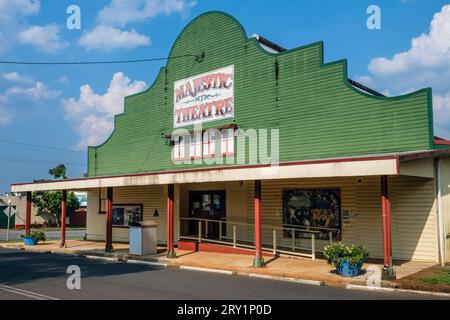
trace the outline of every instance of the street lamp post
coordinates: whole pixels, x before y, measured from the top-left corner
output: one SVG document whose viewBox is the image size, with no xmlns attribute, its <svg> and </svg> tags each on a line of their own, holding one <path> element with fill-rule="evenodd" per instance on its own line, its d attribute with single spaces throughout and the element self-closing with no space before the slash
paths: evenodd
<svg viewBox="0 0 450 320">
<path fill-rule="evenodd" d="M 7 226 L 6 241 L 9 241 L 9 233 L 10 225 L 11 209 L 11 199 L 8 199 L 8 219 Z"/>
</svg>

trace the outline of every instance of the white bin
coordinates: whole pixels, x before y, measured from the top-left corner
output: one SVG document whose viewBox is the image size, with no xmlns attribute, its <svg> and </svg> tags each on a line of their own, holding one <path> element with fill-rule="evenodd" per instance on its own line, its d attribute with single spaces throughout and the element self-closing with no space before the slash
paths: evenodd
<svg viewBox="0 0 450 320">
<path fill-rule="evenodd" d="M 138 256 L 157 254 L 157 226 L 156 222 L 152 221 L 148 221 L 144 222 L 140 222 L 140 226 L 129 226 L 129 253 L 135 255 L 140 255 Z"/>
</svg>

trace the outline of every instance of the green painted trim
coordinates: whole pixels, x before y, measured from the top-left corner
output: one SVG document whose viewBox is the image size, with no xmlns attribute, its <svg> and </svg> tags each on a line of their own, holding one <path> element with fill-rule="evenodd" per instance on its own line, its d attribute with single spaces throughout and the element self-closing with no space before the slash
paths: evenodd
<svg viewBox="0 0 450 320">
<path fill-rule="evenodd" d="M 172 259 L 177 258 L 176 254 L 174 250 L 170 251 L 168 251 L 166 256 L 168 257 L 166 258 Z"/>
<path fill-rule="evenodd" d="M 450 149 L 450 145 L 445 145 L 433 144 L 433 148 L 431 149 Z"/>
<path fill-rule="evenodd" d="M 263 258 L 261 257 L 262 258 L 255 257 L 253 263 L 253 267 L 258 268 L 263 267 L 265 266 L 265 262 Z"/>
<path fill-rule="evenodd" d="M 426 89 L 422 89 L 427 91 L 427 102 L 428 112 L 429 138 L 429 150 L 433 149 L 434 145 L 434 122 L 433 107 L 432 88 L 424 88 Z"/>
<path fill-rule="evenodd" d="M 389 280 L 387 281 L 395 280 L 396 278 L 396 273 L 394 268 L 392 267 L 382 268 L 382 280 Z"/>
</svg>

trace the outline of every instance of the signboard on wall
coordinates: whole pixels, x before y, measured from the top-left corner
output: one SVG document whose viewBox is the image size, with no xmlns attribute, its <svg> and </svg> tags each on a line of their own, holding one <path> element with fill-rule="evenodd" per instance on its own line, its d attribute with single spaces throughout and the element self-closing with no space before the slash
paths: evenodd
<svg viewBox="0 0 450 320">
<path fill-rule="evenodd" d="M 225 119 L 234 118 L 234 65 L 218 69 L 177 81 L 174 84 L 174 113 L 173 127 L 177 128 L 207 122 Z"/>
<path fill-rule="evenodd" d="M 287 190 L 283 192 L 283 215 L 284 237 L 292 238 L 292 232 L 295 232 L 295 238 L 309 238 L 311 234 L 306 231 L 318 231 L 316 238 L 325 240 L 329 240 L 329 232 L 332 231 L 334 237 L 341 232 L 341 220 L 340 193 L 340 189 L 310 189 L 308 190 Z"/>
</svg>

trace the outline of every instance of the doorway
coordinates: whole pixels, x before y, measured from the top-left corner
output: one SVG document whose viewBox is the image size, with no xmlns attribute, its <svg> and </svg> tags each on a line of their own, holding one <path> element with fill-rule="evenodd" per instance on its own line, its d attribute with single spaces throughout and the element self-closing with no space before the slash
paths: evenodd
<svg viewBox="0 0 450 320">
<path fill-rule="evenodd" d="M 220 235 L 226 234 L 225 223 L 223 223 L 221 228 L 219 221 L 225 221 L 226 217 L 226 190 L 216 190 L 214 191 L 190 191 L 189 196 L 189 218 L 205 219 L 217 221 L 218 222 L 207 222 L 202 221 L 202 236 L 211 239 L 216 239 L 220 240 Z M 189 235 L 198 235 L 199 231 L 199 224 L 197 220 L 191 220 L 189 223 Z"/>
</svg>

